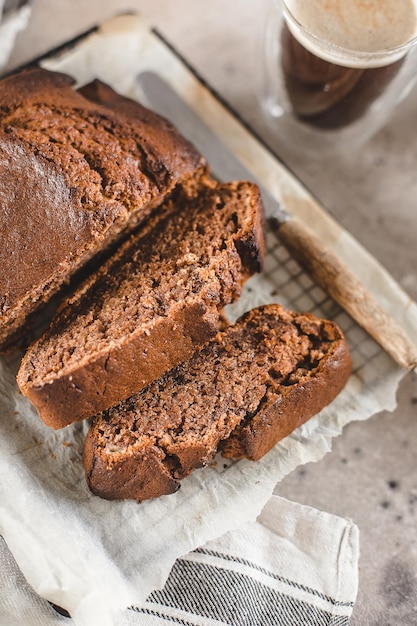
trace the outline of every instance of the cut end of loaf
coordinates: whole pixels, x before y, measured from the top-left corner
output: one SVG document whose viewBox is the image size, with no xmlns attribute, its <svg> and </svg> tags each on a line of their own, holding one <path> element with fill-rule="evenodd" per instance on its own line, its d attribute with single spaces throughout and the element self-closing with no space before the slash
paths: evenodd
<svg viewBox="0 0 417 626">
<path fill-rule="evenodd" d="M 196 468 L 210 463 L 217 451 L 222 450 L 226 456 L 258 459 L 280 440 L 334 399 L 346 383 L 350 370 L 350 358 L 342 333 L 335 324 L 307 315 L 289 313 L 278 305 L 268 305 L 246 314 L 234 325 L 221 332 L 187 362 L 177 367 L 136 395 L 96 417 L 88 436 L 85 449 L 85 465 L 87 480 L 93 493 L 109 499 L 133 498 L 139 500 L 171 493 L 174 485 Z M 147 466 L 152 458 L 152 472 Z"/>
</svg>

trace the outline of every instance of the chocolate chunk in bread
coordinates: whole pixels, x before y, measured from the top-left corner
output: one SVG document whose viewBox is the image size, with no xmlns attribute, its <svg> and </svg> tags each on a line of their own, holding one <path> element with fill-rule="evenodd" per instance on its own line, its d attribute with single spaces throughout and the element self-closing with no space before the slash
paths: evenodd
<svg viewBox="0 0 417 626">
<path fill-rule="evenodd" d="M 84 264 L 130 228 L 144 220 L 178 182 L 197 175 L 205 166 L 205 162 L 195 149 L 174 128 L 169 122 L 138 104 L 118 95 L 110 88 L 97 81 L 80 93 L 73 88 L 73 80 L 68 76 L 36 68 L 13 75 L 0 81 L 0 231 L 3 235 L 0 251 L 0 350 L 19 339 L 29 317 L 63 285 Z"/>
<path fill-rule="evenodd" d="M 220 184 L 207 180 L 198 184 L 193 182 L 178 189 L 142 229 L 128 239 L 99 270 L 84 283 L 67 302 L 44 335 L 27 350 L 17 377 L 20 389 L 32 402 L 47 425 L 59 428 L 81 419 L 88 418 L 135 393 L 175 365 L 189 358 L 193 352 L 217 332 L 223 307 L 237 298 L 246 279 L 261 268 L 264 251 L 264 215 L 258 187 L 250 183 Z"/>
<path fill-rule="evenodd" d="M 349 376 L 351 365 L 348 349 L 341 331 L 334 323 L 317 319 L 313 315 L 287 312 L 280 305 L 266 305 L 244 315 L 235 324 L 220 332 L 188 361 L 178 366 L 127 400 L 95 417 L 85 442 L 84 463 L 88 485 L 95 494 L 108 499 L 136 499 L 140 501 L 176 491 L 182 479 L 195 469 L 208 464 L 220 449 L 226 457 L 258 459 L 271 449 L 276 443 L 331 402 L 344 386 Z"/>
</svg>

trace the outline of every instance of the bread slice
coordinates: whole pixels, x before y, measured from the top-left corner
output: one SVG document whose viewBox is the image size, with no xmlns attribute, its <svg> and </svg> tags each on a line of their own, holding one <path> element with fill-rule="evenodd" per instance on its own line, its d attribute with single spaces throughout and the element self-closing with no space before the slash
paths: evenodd
<svg viewBox="0 0 417 626">
<path fill-rule="evenodd" d="M 193 147 L 164 119 L 136 103 L 118 95 L 108 87 L 97 81 L 81 93 L 73 89 L 73 80 L 68 76 L 36 68 L 0 80 L 0 231 L 3 235 L 0 250 L 0 349 L 5 349 L 20 337 L 29 317 L 63 285 L 87 261 L 136 224 L 143 221 L 179 181 L 195 176 L 205 167 L 205 161 Z"/>
<path fill-rule="evenodd" d="M 261 268 L 264 251 L 264 215 L 258 187 L 250 183 L 220 184 L 207 180 L 179 188 L 161 208 L 157 216 L 122 245 L 94 276 L 85 282 L 68 301 L 45 334 L 27 350 L 17 377 L 20 389 L 32 402 L 47 425 L 58 428 L 91 416 L 130 396 L 174 366 L 190 357 L 194 351 L 216 333 L 223 307 L 237 298 L 246 279 Z"/>
<path fill-rule="evenodd" d="M 208 464 L 220 449 L 226 457 L 259 459 L 278 442 L 332 401 L 344 386 L 349 376 L 351 365 L 348 349 L 341 331 L 334 323 L 317 319 L 313 315 L 288 312 L 278 305 L 266 305 L 244 315 L 235 324 L 220 332 L 187 362 L 176 367 L 136 395 L 95 417 L 85 442 L 84 460 L 87 482 L 92 492 L 106 499 L 136 499 L 140 501 L 177 491 L 182 479 L 195 469 Z"/>
</svg>

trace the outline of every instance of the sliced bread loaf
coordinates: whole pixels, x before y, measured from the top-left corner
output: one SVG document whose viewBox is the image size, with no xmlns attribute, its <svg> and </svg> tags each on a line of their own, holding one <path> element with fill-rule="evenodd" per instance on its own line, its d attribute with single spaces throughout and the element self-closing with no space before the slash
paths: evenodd
<svg viewBox="0 0 417 626">
<path fill-rule="evenodd" d="M 219 333 L 187 362 L 176 367 L 136 395 L 95 417 L 85 442 L 84 463 L 88 485 L 95 494 L 108 499 L 134 498 L 140 501 L 176 491 L 182 479 L 195 469 L 208 464 L 219 449 L 228 457 L 258 459 L 278 442 L 332 401 L 346 383 L 351 367 L 348 349 L 340 329 L 332 322 L 320 320 L 309 314 L 289 313 L 278 305 L 268 305 L 252 311 L 240 318 L 236 324 Z"/>
<path fill-rule="evenodd" d="M 217 184 L 210 180 L 181 186 L 139 232 L 132 235 L 66 303 L 46 333 L 27 350 L 17 377 L 20 389 L 32 402 L 47 425 L 59 428 L 78 420 L 90 417 L 135 393 L 175 365 L 189 358 L 193 352 L 217 332 L 219 319 L 223 307 L 237 298 L 246 279 L 261 268 L 264 246 L 263 211 L 258 187 L 250 183 Z"/>
<path fill-rule="evenodd" d="M 0 349 L 4 349 L 19 338 L 29 316 L 54 294 L 88 260 L 108 245 L 123 232 L 145 219 L 178 182 L 197 175 L 206 164 L 196 150 L 164 119 L 134 102 L 117 95 L 108 87 L 98 82 L 83 90 L 84 95 L 73 88 L 73 80 L 67 76 L 37 68 L 16 74 L 0 81 L 0 231 L 3 235 L 0 250 Z"/>
</svg>

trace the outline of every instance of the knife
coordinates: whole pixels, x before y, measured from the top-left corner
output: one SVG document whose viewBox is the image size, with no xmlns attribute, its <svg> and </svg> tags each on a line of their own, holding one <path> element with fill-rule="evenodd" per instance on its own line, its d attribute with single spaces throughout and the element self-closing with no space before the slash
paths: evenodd
<svg viewBox="0 0 417 626">
<path fill-rule="evenodd" d="M 162 77 L 154 72 L 144 71 L 137 76 L 143 103 L 172 122 L 180 131 L 200 152 L 206 159 L 214 176 L 220 181 L 241 180 L 253 181 L 259 186 L 265 208 L 266 215 L 272 228 L 288 251 L 315 283 L 319 286 L 333 299 L 402 367 L 412 370 L 417 364 L 417 349 L 402 329 L 377 302 L 359 279 L 335 253 L 323 244 L 317 236 L 300 220 L 289 213 L 253 175 L 236 156 Z"/>
</svg>

